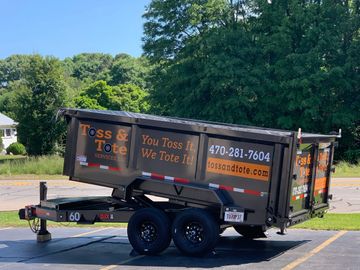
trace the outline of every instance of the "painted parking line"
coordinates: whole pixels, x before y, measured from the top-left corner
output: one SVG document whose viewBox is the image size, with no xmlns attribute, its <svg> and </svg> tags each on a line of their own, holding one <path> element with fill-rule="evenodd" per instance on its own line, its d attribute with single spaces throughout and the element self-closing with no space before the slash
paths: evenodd
<svg viewBox="0 0 360 270">
<path fill-rule="evenodd" d="M 330 184 L 330 187 L 360 187 L 360 183 L 332 183 L 334 184 Z"/>
<path fill-rule="evenodd" d="M 138 259 L 140 259 L 146 256 L 147 255 L 138 255 L 140 256 L 133 257 L 120 262 L 113 265 L 111 265 L 98 269 L 101 270 L 110 270 L 116 268 L 118 266 L 126 264 Z"/>
<path fill-rule="evenodd" d="M 0 231 L 5 230 L 12 229 L 12 227 L 7 227 L 3 228 L 0 228 Z"/>
<path fill-rule="evenodd" d="M 102 228 L 95 230 L 79 234 L 71 236 L 72 238 L 81 237 L 95 233 L 106 230 L 110 229 L 114 229 L 111 227 L 105 227 L 107 228 Z"/>
<path fill-rule="evenodd" d="M 282 270 L 289 270 L 293 269 L 302 263 L 306 261 L 313 256 L 319 252 L 323 249 L 328 246 L 333 242 L 348 232 L 346 231 L 339 231 L 338 233 L 331 237 L 315 248 L 301 257 L 282 268 Z"/>
</svg>

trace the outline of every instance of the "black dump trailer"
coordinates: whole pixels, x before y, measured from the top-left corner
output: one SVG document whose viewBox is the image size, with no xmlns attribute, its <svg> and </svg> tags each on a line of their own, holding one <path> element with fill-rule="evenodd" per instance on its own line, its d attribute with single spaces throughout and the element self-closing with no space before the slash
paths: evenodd
<svg viewBox="0 0 360 270">
<path fill-rule="evenodd" d="M 112 195 L 107 197 L 66 198 L 46 199 L 46 186 L 42 183 L 40 203 L 20 210 L 20 218 L 30 220 L 41 219 L 41 226 L 37 236 L 46 235 L 46 219 L 58 222 L 76 222 L 82 224 L 92 224 L 96 222 L 128 222 L 128 238 L 135 251 L 141 254 L 158 254 L 169 246 L 171 239 L 181 252 L 188 255 L 201 255 L 212 251 L 223 229 L 231 226 L 244 237 L 252 238 L 265 237 L 264 232 L 271 227 L 278 227 L 282 233 L 288 227 L 314 217 L 322 217 L 329 206 L 329 186 L 336 140 L 341 134 L 325 135 L 271 129 L 148 115 L 128 112 L 73 109 L 62 109 L 61 113 L 67 121 L 67 136 L 64 169 L 64 173 L 70 180 L 113 188 Z M 151 194 L 166 200 L 154 200 Z"/>
</svg>

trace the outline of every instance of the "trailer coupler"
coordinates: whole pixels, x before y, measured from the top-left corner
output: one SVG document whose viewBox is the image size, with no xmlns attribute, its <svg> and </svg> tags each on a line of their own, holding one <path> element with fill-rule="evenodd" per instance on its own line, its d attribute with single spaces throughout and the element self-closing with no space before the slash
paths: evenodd
<svg viewBox="0 0 360 270">
<path fill-rule="evenodd" d="M 47 221 L 43 219 L 38 218 L 36 214 L 36 207 L 32 205 L 28 206 L 26 206 L 26 207 L 19 210 L 18 214 L 20 219 L 23 220 L 27 220 L 29 223 L 30 228 L 33 232 L 37 234 L 37 242 L 45 242 L 51 240 L 51 234 L 47 229 Z M 40 182 L 40 201 L 43 201 L 47 199 L 47 189 L 46 182 Z"/>
<path fill-rule="evenodd" d="M 35 207 L 30 205 L 31 206 L 25 206 L 25 208 L 20 209 L 18 213 L 18 215 L 20 220 L 28 220 L 26 221 L 34 220 L 36 217 Z"/>
</svg>

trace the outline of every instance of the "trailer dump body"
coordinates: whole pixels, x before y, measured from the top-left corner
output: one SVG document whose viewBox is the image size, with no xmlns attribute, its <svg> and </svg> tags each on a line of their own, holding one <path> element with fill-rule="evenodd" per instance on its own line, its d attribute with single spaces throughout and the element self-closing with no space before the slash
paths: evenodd
<svg viewBox="0 0 360 270">
<path fill-rule="evenodd" d="M 123 221 L 130 219 L 129 228 L 139 226 L 138 232 L 128 231 L 130 242 L 137 251 L 144 254 L 153 254 L 163 250 L 164 246 L 149 247 L 147 243 L 153 242 L 142 237 L 150 231 L 151 224 L 159 224 L 152 232 L 166 231 L 166 227 L 172 227 L 172 237 L 176 246 L 184 253 L 192 255 L 202 254 L 215 244 L 214 236 L 208 241 L 203 241 L 205 235 L 218 235 L 220 228 L 232 226 L 242 235 L 254 238 L 260 236 L 268 228 L 274 226 L 284 229 L 289 226 L 316 216 L 322 216 L 328 208 L 329 188 L 335 141 L 338 135 L 323 135 L 227 124 L 157 116 L 126 112 L 76 109 L 65 109 L 61 111 L 68 123 L 64 174 L 69 176 L 71 180 L 114 188 L 111 198 L 70 201 L 64 200 L 44 200 L 36 208 L 39 213 L 37 217 L 59 221 L 119 221 L 119 219 L 111 220 L 111 215 L 117 217 L 122 210 L 126 214 Z M 165 205 L 153 202 L 145 195 L 154 195 L 169 199 Z M 168 232 L 161 241 L 167 243 L 171 239 Z M 101 205 L 102 209 L 93 209 L 93 205 Z M 154 220 L 149 226 L 148 219 Z"/>
</svg>

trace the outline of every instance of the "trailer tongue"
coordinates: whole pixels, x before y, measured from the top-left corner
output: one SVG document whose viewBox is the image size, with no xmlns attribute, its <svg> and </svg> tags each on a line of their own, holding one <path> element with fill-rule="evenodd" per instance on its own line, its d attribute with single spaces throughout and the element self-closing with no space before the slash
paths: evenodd
<svg viewBox="0 0 360 270">
<path fill-rule="evenodd" d="M 172 239 L 180 251 L 189 255 L 199 255 L 212 251 L 221 231 L 232 225 L 241 235 L 249 238 L 264 237 L 265 230 L 274 226 L 284 232 L 285 228 L 317 216 L 322 217 L 329 206 L 329 188 L 335 141 L 339 135 L 323 135 L 261 128 L 147 115 L 127 112 L 72 109 L 65 109 L 61 111 L 68 123 L 64 172 L 71 180 L 113 188 L 112 196 L 107 197 L 46 199 L 46 191 L 42 183 L 42 198 L 40 204 L 20 209 L 20 218 L 30 220 L 40 218 L 42 222 L 42 233 L 46 232 L 46 221 L 87 223 L 104 222 L 128 222 L 128 237 L 135 251 L 141 254 L 157 254 L 166 249 Z M 149 195 L 164 197 L 166 201 L 153 201 Z"/>
</svg>

